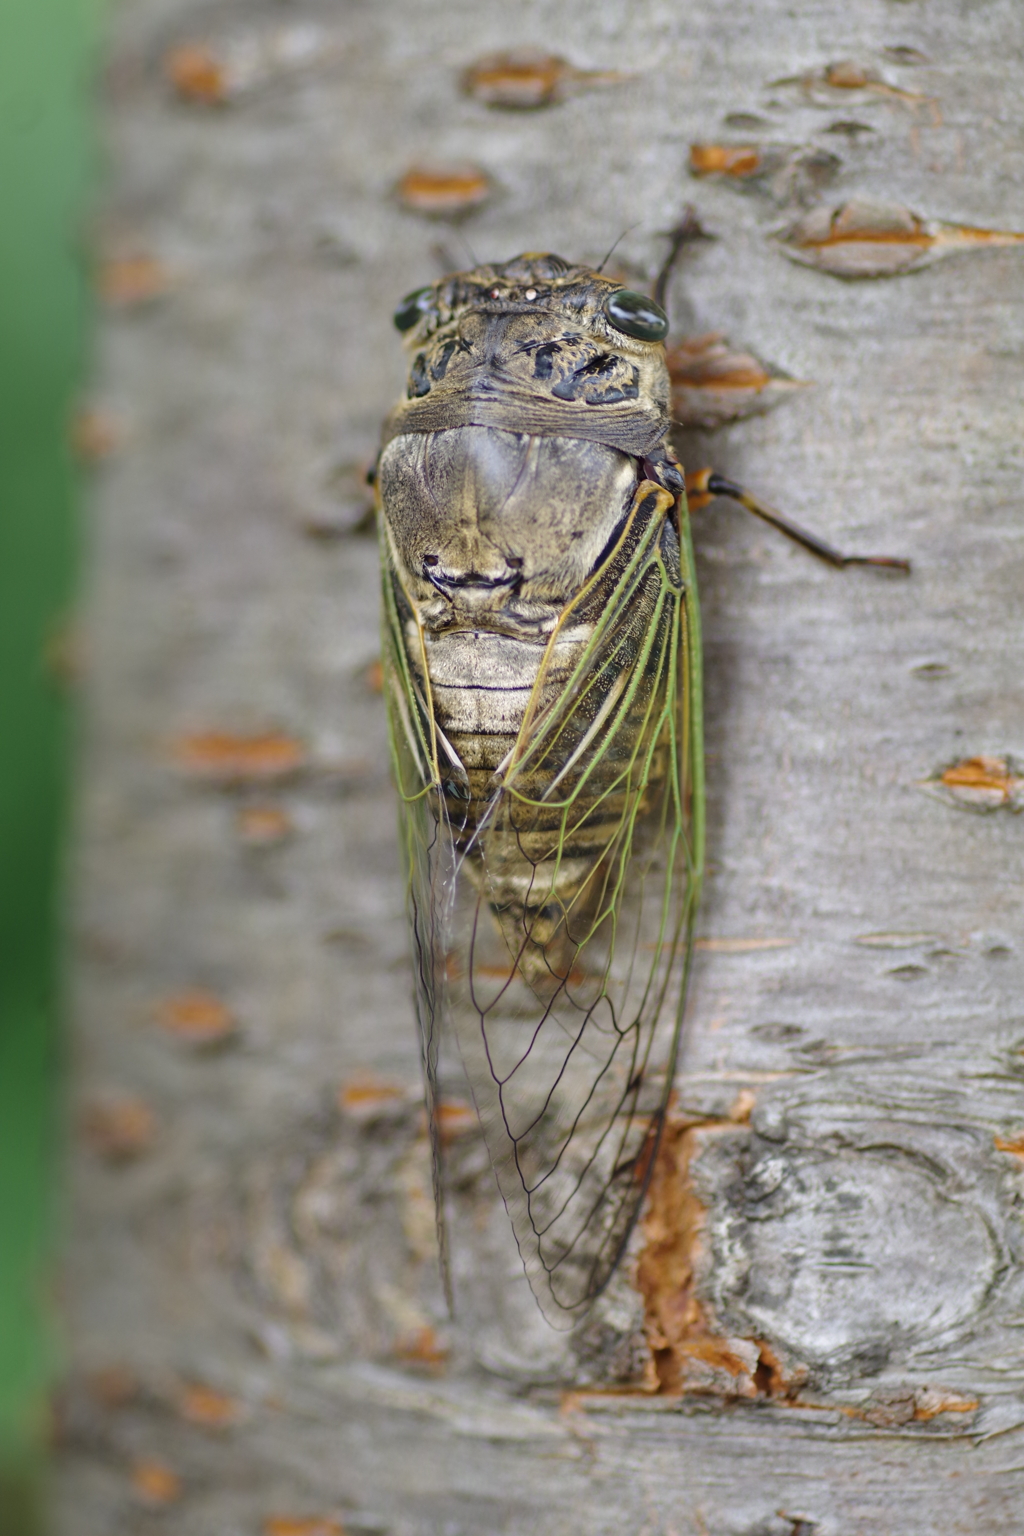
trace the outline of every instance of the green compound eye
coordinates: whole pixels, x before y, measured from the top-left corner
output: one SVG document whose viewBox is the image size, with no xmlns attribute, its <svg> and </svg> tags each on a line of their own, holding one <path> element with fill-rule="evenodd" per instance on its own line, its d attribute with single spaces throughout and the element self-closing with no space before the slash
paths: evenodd
<svg viewBox="0 0 1024 1536">
<path fill-rule="evenodd" d="M 667 316 L 664 311 L 656 302 L 644 295 L 630 290 L 622 289 L 612 293 L 605 301 L 604 312 L 611 325 L 621 332 L 635 338 L 649 342 L 661 342 L 668 333 L 669 325 Z"/>
<path fill-rule="evenodd" d="M 429 307 L 432 288 L 428 286 L 414 291 L 404 297 L 400 302 L 393 315 L 394 324 L 400 332 L 405 332 L 415 326 Z"/>
</svg>

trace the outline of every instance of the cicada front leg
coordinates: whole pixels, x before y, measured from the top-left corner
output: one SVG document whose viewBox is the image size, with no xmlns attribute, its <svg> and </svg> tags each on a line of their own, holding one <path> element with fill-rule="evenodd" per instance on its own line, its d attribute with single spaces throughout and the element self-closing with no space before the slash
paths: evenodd
<svg viewBox="0 0 1024 1536">
<path fill-rule="evenodd" d="M 719 496 L 731 499 L 819 558 L 836 568 L 859 565 L 894 570 L 909 575 L 911 562 L 903 557 L 845 554 L 814 533 L 800 526 L 744 488 L 709 468 L 686 475 L 686 488 L 690 512 L 699 511 Z"/>
</svg>

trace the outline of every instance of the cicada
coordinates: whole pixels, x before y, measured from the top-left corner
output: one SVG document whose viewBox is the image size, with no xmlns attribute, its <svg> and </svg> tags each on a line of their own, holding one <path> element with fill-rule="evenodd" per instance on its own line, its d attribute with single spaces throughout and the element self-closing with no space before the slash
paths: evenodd
<svg viewBox="0 0 1024 1536">
<path fill-rule="evenodd" d="M 531 1288 L 550 1323 L 569 1327 L 587 1310 L 614 1272 L 642 1204 L 673 1083 L 704 858 L 700 625 L 684 476 L 669 441 L 668 319 L 659 302 L 592 268 L 549 254 L 530 253 L 453 275 L 406 297 L 394 315 L 409 356 L 407 391 L 386 422 L 375 478 L 382 547 L 384 624 L 383 672 L 402 838 L 442 1258 L 446 1275 L 444 1154 L 437 1110 L 446 1071 L 464 1073 Z M 704 475 L 698 490 L 744 493 Z"/>
</svg>

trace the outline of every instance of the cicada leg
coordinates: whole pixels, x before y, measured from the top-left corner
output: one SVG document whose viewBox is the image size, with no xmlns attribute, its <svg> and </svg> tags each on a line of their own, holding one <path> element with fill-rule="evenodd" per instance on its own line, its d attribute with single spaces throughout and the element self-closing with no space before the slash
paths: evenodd
<svg viewBox="0 0 1024 1536">
<path fill-rule="evenodd" d="M 685 247 L 698 240 L 712 238 L 701 225 L 695 209 L 692 205 L 687 205 L 675 227 L 667 233 L 670 243 L 668 252 L 655 280 L 651 295 L 660 306 L 666 307 L 668 283 Z"/>
<path fill-rule="evenodd" d="M 686 485 L 688 504 L 691 511 L 698 511 L 719 496 L 733 500 L 795 542 L 836 568 L 859 565 L 896 570 L 909 575 L 911 568 L 910 560 L 900 557 L 844 554 L 819 536 L 803 528 L 741 486 L 736 484 L 709 468 L 686 475 Z"/>
</svg>

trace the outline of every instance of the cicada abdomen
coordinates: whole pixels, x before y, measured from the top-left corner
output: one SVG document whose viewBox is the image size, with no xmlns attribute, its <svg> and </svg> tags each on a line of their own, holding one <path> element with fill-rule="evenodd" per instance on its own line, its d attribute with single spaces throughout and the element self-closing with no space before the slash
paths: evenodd
<svg viewBox="0 0 1024 1536">
<path fill-rule="evenodd" d="M 699 627 L 683 480 L 666 441 L 669 388 L 663 344 L 668 322 L 657 304 L 590 269 L 550 255 L 527 255 L 443 280 L 408 297 L 395 315 L 411 355 L 407 395 L 387 421 L 376 478 L 383 544 L 385 623 L 384 678 L 402 818 L 423 1058 L 434 1137 L 439 1224 L 443 1228 L 444 1178 L 434 1101 L 446 1054 L 465 1072 L 530 1283 L 548 1320 L 566 1327 L 595 1299 L 615 1267 L 641 1204 L 672 1082 L 702 863 L 702 780 Z"/>
</svg>

